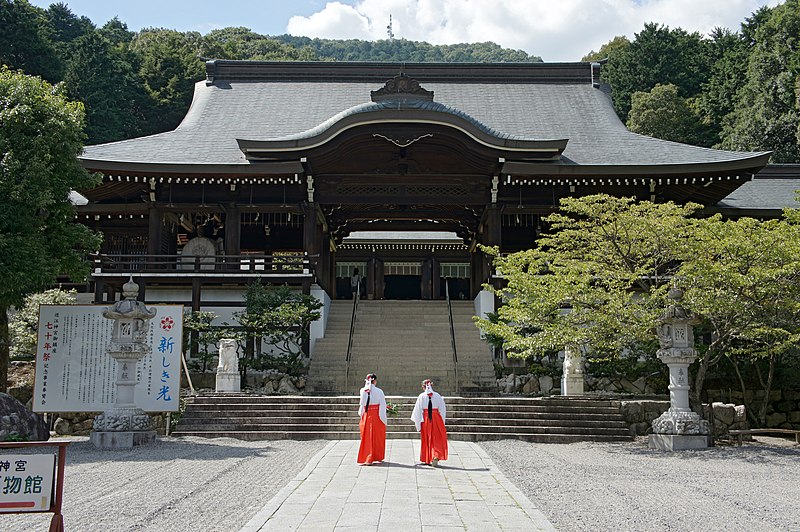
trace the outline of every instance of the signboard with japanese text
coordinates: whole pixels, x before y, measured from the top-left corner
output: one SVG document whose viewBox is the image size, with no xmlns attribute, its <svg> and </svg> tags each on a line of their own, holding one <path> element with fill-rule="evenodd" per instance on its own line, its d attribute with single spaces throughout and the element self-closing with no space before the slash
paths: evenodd
<svg viewBox="0 0 800 532">
<path fill-rule="evenodd" d="M 33 412 L 100 412 L 115 402 L 116 361 L 107 354 L 106 350 L 111 340 L 113 320 L 103 317 L 102 313 L 109 305 L 41 305 L 40 309 L 33 405 Z M 183 307 L 179 305 L 147 305 L 158 312 L 150 322 L 148 338 L 152 350 L 137 365 L 138 384 L 135 389 L 135 404 L 146 412 L 178 411 L 182 344 Z"/>
<path fill-rule="evenodd" d="M 43 512 L 50 511 L 55 471 L 55 454 L 16 455 L 2 454 L 0 458 L 0 512 Z"/>
</svg>

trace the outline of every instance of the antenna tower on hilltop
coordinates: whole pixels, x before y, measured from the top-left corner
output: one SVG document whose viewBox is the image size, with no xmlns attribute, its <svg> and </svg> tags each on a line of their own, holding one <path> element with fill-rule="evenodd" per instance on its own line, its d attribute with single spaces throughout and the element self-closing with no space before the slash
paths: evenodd
<svg viewBox="0 0 800 532">
<path fill-rule="evenodd" d="M 393 29 L 392 16 L 390 13 L 389 22 L 389 23 L 387 27 L 387 35 L 389 40 L 393 40 L 394 36 Z"/>
</svg>

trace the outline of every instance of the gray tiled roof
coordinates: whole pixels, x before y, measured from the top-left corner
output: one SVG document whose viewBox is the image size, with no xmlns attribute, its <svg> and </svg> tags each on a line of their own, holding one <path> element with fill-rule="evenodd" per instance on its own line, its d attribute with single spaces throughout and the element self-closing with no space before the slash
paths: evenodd
<svg viewBox="0 0 800 532">
<path fill-rule="evenodd" d="M 193 103 L 183 122 L 173 131 L 146 137 L 87 147 L 83 156 L 85 160 L 174 164 L 248 164 L 235 139 L 270 140 L 295 137 L 320 127 L 338 114 L 351 112 L 370 101 L 370 92 L 383 86 L 375 76 L 370 79 L 363 67 L 357 75 L 336 75 L 337 63 L 306 65 L 302 63 L 258 63 L 258 79 L 223 78 L 215 77 L 213 83 L 198 82 Z M 548 78 L 534 79 L 547 66 L 526 65 L 513 65 L 507 80 L 502 78 L 503 65 L 492 65 L 492 76 L 472 78 L 447 75 L 448 65 L 416 65 L 421 75 L 415 75 L 415 65 L 405 65 L 406 72 L 426 89 L 433 91 L 436 108 L 465 116 L 503 138 L 540 139 L 570 139 L 562 156 L 572 165 L 652 165 L 714 163 L 749 159 L 758 154 L 707 149 L 654 139 L 629 132 L 615 114 L 608 94 L 594 86 L 588 74 L 584 83 L 567 76 L 548 83 Z M 331 81 L 314 77 L 303 78 L 304 67 L 331 74 Z M 589 71 L 588 63 L 557 65 L 561 70 Z M 269 76 L 271 67 L 280 71 L 281 75 Z M 238 63 L 240 71 L 247 70 L 247 63 Z M 341 67 L 358 70 L 352 63 Z"/>
<path fill-rule="evenodd" d="M 797 193 L 800 189 L 800 173 L 797 179 L 755 179 L 744 184 L 716 205 L 719 209 L 730 209 L 754 211 L 763 211 L 768 210 L 775 211 L 787 208 L 800 208 L 800 204 L 797 200 Z"/>
</svg>

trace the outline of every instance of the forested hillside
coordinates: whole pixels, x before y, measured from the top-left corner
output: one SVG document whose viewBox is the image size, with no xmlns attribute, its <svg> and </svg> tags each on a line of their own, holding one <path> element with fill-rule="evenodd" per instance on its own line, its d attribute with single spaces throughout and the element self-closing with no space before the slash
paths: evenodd
<svg viewBox="0 0 800 532">
<path fill-rule="evenodd" d="M 0 63 L 53 82 L 65 82 L 69 96 L 86 105 L 88 145 L 170 130 L 180 122 L 191 101 L 194 83 L 204 77 L 204 58 L 274 60 L 453 62 L 539 62 L 541 58 L 490 43 L 439 45 L 397 39 L 376 41 L 314 39 L 286 35 L 264 36 L 242 27 L 221 29 L 205 34 L 157 28 L 129 31 L 124 21 L 113 19 L 99 26 L 60 3 L 41 9 L 30 5 L 27 0 L 0 0 Z M 616 111 L 631 130 L 643 134 L 702 146 L 751 151 L 774 150 L 773 162 L 800 162 L 800 0 L 788 0 L 775 8 L 760 8 L 735 29 L 718 28 L 710 36 L 649 23 L 631 39 L 613 36 L 598 52 L 591 52 L 582 60 L 603 61 L 602 77 L 611 87 Z"/>
<path fill-rule="evenodd" d="M 377 41 L 317 39 L 287 35 L 274 36 L 274 39 L 297 48 L 309 48 L 321 59 L 341 61 L 434 62 L 542 62 L 539 56 L 531 56 L 521 50 L 514 50 L 503 48 L 493 42 L 475 43 L 465 43 L 450 45 L 432 45 L 426 42 L 409 41 L 404 39 L 381 40 Z"/>
</svg>

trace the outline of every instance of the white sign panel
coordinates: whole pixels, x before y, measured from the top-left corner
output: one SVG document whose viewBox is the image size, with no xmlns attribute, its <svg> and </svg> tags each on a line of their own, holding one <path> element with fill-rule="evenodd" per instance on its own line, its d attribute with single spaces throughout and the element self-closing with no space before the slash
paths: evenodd
<svg viewBox="0 0 800 532">
<path fill-rule="evenodd" d="M 111 340 L 113 321 L 101 315 L 108 305 L 41 305 L 40 310 L 33 406 L 33 412 L 100 412 L 115 402 L 116 361 L 107 354 L 107 348 Z M 149 412 L 178 411 L 181 368 L 180 356 L 182 348 L 183 307 L 179 305 L 147 305 L 158 312 L 150 322 L 149 337 L 151 352 L 137 364 L 138 383 L 135 389 L 135 402 L 138 407 Z"/>
<path fill-rule="evenodd" d="M 50 510 L 54 476 L 55 454 L 23 455 L 12 455 L 2 454 L 0 458 L 0 512 L 40 512 Z"/>
</svg>

